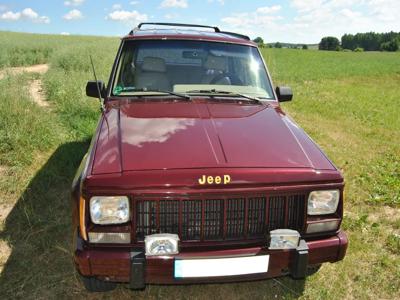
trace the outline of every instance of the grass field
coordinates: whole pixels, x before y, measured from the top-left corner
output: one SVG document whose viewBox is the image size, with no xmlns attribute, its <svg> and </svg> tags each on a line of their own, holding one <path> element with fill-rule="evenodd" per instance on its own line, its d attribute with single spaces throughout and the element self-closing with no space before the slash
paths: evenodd
<svg viewBox="0 0 400 300">
<path fill-rule="evenodd" d="M 367 53 L 331 52 L 279 49 L 264 49 L 263 53 L 276 84 L 288 84 L 294 89 L 295 97 L 293 102 L 284 105 L 284 109 L 316 140 L 346 176 L 346 194 L 344 228 L 349 235 L 350 243 L 346 258 L 341 263 L 324 265 L 318 273 L 301 281 L 281 278 L 259 282 L 184 286 L 148 286 L 145 291 L 132 291 L 122 286 L 108 294 L 86 294 L 74 270 L 72 260 L 71 245 L 69 188 L 75 171 L 87 148 L 99 115 L 99 106 L 96 100 L 87 98 L 84 94 L 85 82 L 92 79 L 88 55 L 92 53 L 99 78 L 107 79 L 119 41 L 114 38 L 34 35 L 0 32 L 2 47 L 0 54 L 0 68 L 47 63 L 51 67 L 45 75 L 27 74 L 6 75 L 0 83 L 0 299 L 20 298 L 35 299 L 73 298 L 106 299 L 113 297 L 120 299 L 128 298 L 235 299 L 293 299 L 297 298 L 316 299 L 334 298 L 391 299 L 400 298 L 400 53 Z M 31 101 L 28 86 L 32 79 L 41 79 L 49 107 L 40 107 Z"/>
</svg>

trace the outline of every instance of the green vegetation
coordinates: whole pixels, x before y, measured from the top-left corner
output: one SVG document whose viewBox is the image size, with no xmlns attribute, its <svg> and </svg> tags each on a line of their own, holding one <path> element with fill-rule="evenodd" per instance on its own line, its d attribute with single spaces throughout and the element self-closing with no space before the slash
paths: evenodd
<svg viewBox="0 0 400 300">
<path fill-rule="evenodd" d="M 0 80 L 0 175 L 0 217 L 3 210 L 12 209 L 0 227 L 0 299 L 19 298 L 37 299 L 74 298 L 106 299 L 113 297 L 120 299 L 167 298 L 281 299 L 305 298 L 309 299 L 344 298 L 378 299 L 398 298 L 400 287 L 400 257 L 399 250 L 400 216 L 400 109 L 398 98 L 400 91 L 400 53 L 300 51 L 285 49 L 262 49 L 263 54 L 276 84 L 286 84 L 292 86 L 295 96 L 293 103 L 284 104 L 284 108 L 313 138 L 344 173 L 346 180 L 346 194 L 344 228 L 349 235 L 350 244 L 345 261 L 335 264 L 325 264 L 318 273 L 302 281 L 280 278 L 258 282 L 184 286 L 150 286 L 144 291 L 131 291 L 121 285 L 116 291 L 102 295 L 90 295 L 85 292 L 74 270 L 71 253 L 71 246 L 69 188 L 75 171 L 88 146 L 99 116 L 99 106 L 95 99 L 84 96 L 85 82 L 92 79 L 88 55 L 92 54 L 99 78 L 107 80 L 118 45 L 118 39 L 68 36 L 35 35 L 0 32 L 2 43 L 0 66 L 12 66 L 50 63 L 50 71 L 41 77 L 33 74 L 11 75 Z M 40 107 L 31 101 L 28 91 L 29 80 L 41 78 L 50 107 Z"/>
<path fill-rule="evenodd" d="M 363 33 L 358 33 L 354 35 L 350 34 L 346 34 L 342 36 L 341 41 L 342 48 L 347 49 L 354 50 L 358 48 L 362 48 L 366 51 L 380 51 L 378 50 L 386 51 L 391 51 L 393 52 L 399 50 L 400 38 L 400 32 L 398 33 L 392 31 L 387 33 L 377 33 L 373 32 Z"/>
<path fill-rule="evenodd" d="M 322 38 L 319 44 L 319 48 L 317 49 L 322 50 L 335 51 L 340 49 L 340 44 L 339 40 L 335 37 L 325 37 L 323 38 Z"/>
</svg>

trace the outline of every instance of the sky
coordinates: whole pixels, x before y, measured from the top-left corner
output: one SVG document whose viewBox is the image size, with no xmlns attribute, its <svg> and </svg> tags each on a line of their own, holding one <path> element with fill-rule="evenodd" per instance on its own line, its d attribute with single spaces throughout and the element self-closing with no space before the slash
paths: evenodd
<svg viewBox="0 0 400 300">
<path fill-rule="evenodd" d="M 38 33 L 122 36 L 126 34 L 136 25 L 141 22 L 169 22 L 192 23 L 217 26 L 224 30 L 233 31 L 249 35 L 252 39 L 260 35 L 266 42 L 318 43 L 323 36 L 335 36 L 339 38 L 345 33 L 400 31 L 400 0 L 287 0 L 283 1 L 267 0 L 130 0 L 46 0 L 22 0 L 16 1 L 0 0 L 0 30 Z"/>
</svg>

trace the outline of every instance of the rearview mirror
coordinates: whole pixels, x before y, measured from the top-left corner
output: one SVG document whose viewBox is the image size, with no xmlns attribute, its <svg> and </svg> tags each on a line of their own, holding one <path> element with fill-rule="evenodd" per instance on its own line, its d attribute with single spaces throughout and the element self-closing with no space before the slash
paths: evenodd
<svg viewBox="0 0 400 300">
<path fill-rule="evenodd" d="M 276 87 L 276 93 L 278 97 L 279 102 L 291 101 L 293 97 L 293 93 L 291 88 L 287 86 L 280 86 Z"/>
<path fill-rule="evenodd" d="M 104 98 L 106 94 L 105 85 L 103 81 L 97 80 L 99 81 L 88 81 L 86 87 L 86 95 L 89 97 L 93 97 L 98 98 L 99 96 L 98 91 L 100 91 L 101 97 Z"/>
</svg>

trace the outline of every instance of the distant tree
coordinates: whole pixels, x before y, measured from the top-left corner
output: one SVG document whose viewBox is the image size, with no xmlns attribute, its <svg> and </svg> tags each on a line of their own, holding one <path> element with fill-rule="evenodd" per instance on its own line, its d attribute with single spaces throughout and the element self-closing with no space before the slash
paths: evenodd
<svg viewBox="0 0 400 300">
<path fill-rule="evenodd" d="M 264 46 L 264 42 L 262 38 L 261 37 L 257 37 L 252 41 L 254 42 L 258 44 L 258 45 L 262 47 Z"/>
<path fill-rule="evenodd" d="M 349 49 L 354 51 L 357 48 L 362 48 L 366 51 L 377 51 L 381 50 L 386 51 L 396 51 L 396 42 L 398 45 L 400 38 L 400 32 L 392 32 L 382 33 L 369 32 L 365 33 L 358 33 L 354 35 L 350 34 L 346 34 L 342 36 L 341 41 L 341 45 L 343 49 Z"/>
<path fill-rule="evenodd" d="M 302 47 L 303 50 L 308 50 L 308 45 L 304 44 Z"/>
<path fill-rule="evenodd" d="M 398 50 L 399 50 L 399 42 L 395 39 L 392 40 L 388 42 L 385 42 L 381 44 L 381 50 L 384 51 L 389 51 L 394 52 Z"/>
<path fill-rule="evenodd" d="M 335 37 L 326 37 L 322 38 L 320 43 L 319 44 L 319 50 L 324 50 L 335 51 L 339 49 L 340 45 L 340 44 L 339 40 Z"/>
<path fill-rule="evenodd" d="M 280 42 L 276 42 L 274 46 L 276 48 L 282 48 L 282 44 Z"/>
</svg>

